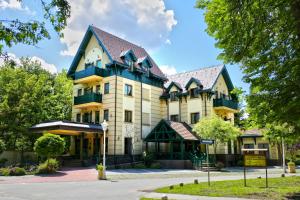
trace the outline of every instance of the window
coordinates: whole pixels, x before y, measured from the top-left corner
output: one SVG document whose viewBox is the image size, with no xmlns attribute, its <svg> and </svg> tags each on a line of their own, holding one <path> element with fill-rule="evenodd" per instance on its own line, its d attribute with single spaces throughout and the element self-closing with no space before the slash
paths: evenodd
<svg viewBox="0 0 300 200">
<path fill-rule="evenodd" d="M 131 59 L 127 58 L 125 59 L 126 65 L 127 63 L 129 67 L 133 67 L 134 65 L 134 63 Z"/>
<path fill-rule="evenodd" d="M 179 120 L 179 115 L 171 115 L 170 117 L 171 121 L 173 121 L 178 122 Z"/>
<path fill-rule="evenodd" d="M 106 143 L 105 148 L 105 152 L 108 153 L 108 137 L 106 137 L 105 140 Z"/>
<path fill-rule="evenodd" d="M 99 111 L 95 111 L 95 123 L 98 124 L 100 123 L 100 112 Z"/>
<path fill-rule="evenodd" d="M 78 89 L 77 92 L 77 96 L 81 96 L 82 94 L 82 89 Z"/>
<path fill-rule="evenodd" d="M 84 88 L 84 94 L 91 94 L 92 92 L 92 88 L 90 87 L 86 88 Z"/>
<path fill-rule="evenodd" d="M 100 94 L 100 85 L 96 85 L 96 93 L 99 94 Z"/>
<path fill-rule="evenodd" d="M 191 113 L 191 124 L 195 124 L 199 121 L 200 117 L 199 111 L 198 113 Z"/>
<path fill-rule="evenodd" d="M 84 123 L 88 123 L 89 121 L 89 113 L 84 113 L 83 117 L 83 121 Z"/>
<path fill-rule="evenodd" d="M 79 112 L 76 116 L 76 122 L 81 122 L 81 114 Z"/>
<path fill-rule="evenodd" d="M 231 140 L 227 142 L 228 154 L 232 154 L 232 141 Z"/>
<path fill-rule="evenodd" d="M 143 88 L 142 91 L 142 99 L 148 101 L 150 100 L 150 90 L 145 88 Z"/>
<path fill-rule="evenodd" d="M 107 108 L 105 111 L 104 109 L 104 114 L 103 119 L 107 121 L 109 121 L 109 111 Z"/>
<path fill-rule="evenodd" d="M 254 149 L 254 144 L 244 144 L 244 149 Z M 254 154 L 254 151 L 249 151 L 248 154 Z"/>
<path fill-rule="evenodd" d="M 96 66 L 99 68 L 101 68 L 102 64 L 101 66 L 101 60 L 97 60 L 96 62 Z"/>
<path fill-rule="evenodd" d="M 192 88 L 190 91 L 190 96 L 191 98 L 195 98 L 199 97 L 198 90 L 197 88 Z"/>
<path fill-rule="evenodd" d="M 131 124 L 132 120 L 132 111 L 125 110 L 125 122 L 130 122 Z"/>
<path fill-rule="evenodd" d="M 142 113 L 142 124 L 145 125 L 149 126 L 150 124 L 150 113 Z"/>
<path fill-rule="evenodd" d="M 170 100 L 173 101 L 177 101 L 178 100 L 177 93 L 178 92 L 171 92 L 170 95 Z"/>
<path fill-rule="evenodd" d="M 104 86 L 104 94 L 109 94 L 109 83 L 105 83 Z"/>
<path fill-rule="evenodd" d="M 258 145 L 258 149 L 269 149 L 269 144 L 267 143 L 259 143 Z M 259 151 L 259 154 L 264 155 L 265 153 L 265 152 L 261 151 Z M 267 157 L 269 157 L 269 151 L 266 152 L 266 153 Z"/>
<path fill-rule="evenodd" d="M 125 94 L 125 95 L 130 96 L 132 96 L 132 86 L 128 84 L 125 84 L 125 92 L 124 90 Z"/>
<path fill-rule="evenodd" d="M 132 138 L 124 138 L 124 154 L 127 155 L 131 155 L 132 151 Z"/>
</svg>

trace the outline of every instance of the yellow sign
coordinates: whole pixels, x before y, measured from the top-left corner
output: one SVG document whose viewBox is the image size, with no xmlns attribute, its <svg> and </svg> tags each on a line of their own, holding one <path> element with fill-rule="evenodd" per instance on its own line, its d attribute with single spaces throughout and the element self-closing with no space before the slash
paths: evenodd
<svg viewBox="0 0 300 200">
<path fill-rule="evenodd" d="M 267 156 L 263 155 L 247 154 L 245 155 L 244 156 L 244 166 L 249 167 L 265 167 L 266 165 L 266 157 Z"/>
</svg>

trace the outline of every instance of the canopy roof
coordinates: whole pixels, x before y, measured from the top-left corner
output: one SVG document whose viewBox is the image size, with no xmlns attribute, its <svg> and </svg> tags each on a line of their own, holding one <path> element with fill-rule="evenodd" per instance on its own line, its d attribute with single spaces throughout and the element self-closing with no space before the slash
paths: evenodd
<svg viewBox="0 0 300 200">
<path fill-rule="evenodd" d="M 151 142 L 166 141 L 164 142 L 171 141 L 177 141 L 188 140 L 197 141 L 200 139 L 197 135 L 193 133 L 191 127 L 187 124 L 183 122 L 176 122 L 162 119 L 158 124 L 148 135 L 144 140 L 147 142 Z"/>
<path fill-rule="evenodd" d="M 41 133 L 44 132 L 48 132 L 56 134 L 60 134 L 73 135 L 80 134 L 81 132 L 98 133 L 102 132 L 102 128 L 101 125 L 96 124 L 82 123 L 66 121 L 48 121 L 50 122 L 46 122 L 38 124 L 35 125 L 30 128 L 30 131 L 35 132 Z"/>
</svg>

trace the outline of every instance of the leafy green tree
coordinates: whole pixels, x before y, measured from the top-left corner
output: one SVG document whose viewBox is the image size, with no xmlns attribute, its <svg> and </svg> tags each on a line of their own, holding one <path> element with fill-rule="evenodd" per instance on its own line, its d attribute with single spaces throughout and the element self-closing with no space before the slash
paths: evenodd
<svg viewBox="0 0 300 200">
<path fill-rule="evenodd" d="M 44 135 L 37 139 L 34 145 L 34 151 L 40 156 L 48 159 L 53 158 L 57 156 L 62 154 L 64 151 L 65 146 L 65 142 L 63 138 L 62 138 L 58 135 L 51 134 L 49 133 L 44 134 Z"/>
<path fill-rule="evenodd" d="M 5 144 L 0 138 L 0 155 L 5 149 Z"/>
<path fill-rule="evenodd" d="M 275 122 L 280 124 L 287 123 L 295 128 L 294 134 L 299 133 L 300 127 L 300 47 L 299 38 L 300 40 L 300 0 L 269 0 L 265 1 L 257 0 L 242 1 L 238 0 L 197 0 L 196 7 L 204 10 L 205 20 L 207 24 L 207 33 L 216 39 L 216 46 L 222 50 L 218 57 L 228 63 L 239 63 L 245 75 L 244 80 L 251 84 L 251 93 L 246 101 L 251 109 L 249 114 L 263 115 L 265 119 L 256 121 L 263 126 L 266 123 L 271 123 Z"/>
<path fill-rule="evenodd" d="M 216 151 L 217 143 L 224 143 L 233 140 L 235 140 L 240 133 L 239 129 L 234 126 L 231 122 L 225 121 L 221 118 L 215 115 L 205 117 L 201 119 L 200 120 L 193 128 L 193 131 L 197 133 L 201 138 L 206 139 L 211 139 L 215 140 L 214 150 L 216 154 Z"/>
<path fill-rule="evenodd" d="M 62 30 L 67 26 L 67 20 L 70 16 L 71 9 L 69 4 L 67 0 L 52 0 L 48 1 L 40 0 L 41 4 L 41 9 L 44 14 L 44 18 L 40 21 L 36 20 L 23 21 L 19 19 L 0 19 L 0 56 L 3 55 L 3 42 L 8 48 L 15 44 L 21 43 L 31 45 L 35 45 L 41 40 L 45 38 L 50 39 L 50 35 L 46 23 L 47 21 L 51 23 L 54 29 L 59 35 L 61 37 L 63 37 Z M 23 2 L 23 0 L 18 0 L 19 2 Z"/>
<path fill-rule="evenodd" d="M 31 146 L 31 150 L 35 141 L 38 136 L 37 134 L 30 133 L 28 129 L 33 125 L 43 121 L 56 120 L 71 120 L 72 94 L 72 81 L 67 78 L 65 70 L 55 76 L 42 68 L 40 62 L 33 62 L 29 59 L 25 58 L 21 60 L 21 64 L 17 66 L 10 62 L 6 62 L 0 69 L 0 138 L 3 138 L 8 149 L 17 149 L 17 142 L 22 141 L 26 141 L 26 146 Z"/>
</svg>

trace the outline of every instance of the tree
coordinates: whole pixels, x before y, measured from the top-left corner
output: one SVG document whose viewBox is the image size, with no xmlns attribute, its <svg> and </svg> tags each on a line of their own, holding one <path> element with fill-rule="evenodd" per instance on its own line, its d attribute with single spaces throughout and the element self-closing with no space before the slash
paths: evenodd
<svg viewBox="0 0 300 200">
<path fill-rule="evenodd" d="M 37 139 L 34 145 L 34 151 L 40 156 L 48 159 L 53 158 L 57 156 L 62 154 L 64 152 L 65 142 L 63 138 L 62 138 L 58 135 L 47 133 Z"/>
<path fill-rule="evenodd" d="M 216 151 L 217 143 L 224 143 L 233 140 L 235 140 L 240 133 L 239 129 L 235 127 L 234 126 L 231 122 L 225 121 L 221 118 L 215 115 L 211 115 L 213 116 L 204 117 L 194 126 L 193 131 L 197 133 L 201 138 L 207 139 L 211 139 L 215 140 L 214 150 L 216 154 Z"/>
<path fill-rule="evenodd" d="M 17 149 L 21 141 L 26 141 L 26 150 L 29 144 L 31 150 L 35 141 L 39 135 L 29 132 L 28 129 L 35 124 L 51 120 L 71 120 L 72 96 L 72 81 L 67 78 L 65 70 L 56 75 L 50 73 L 42 68 L 40 62 L 33 62 L 27 58 L 23 58 L 18 66 L 11 62 L 7 62 L 2 66 L 0 68 L 0 138 L 3 138 L 8 149 Z"/>
<path fill-rule="evenodd" d="M 35 45 L 41 40 L 45 38 L 50 39 L 50 35 L 46 25 L 46 21 L 49 21 L 52 25 L 54 29 L 59 35 L 60 37 L 64 37 L 61 31 L 65 28 L 67 24 L 67 20 L 70 16 L 71 9 L 69 4 L 67 0 L 54 0 L 48 1 L 40 0 L 42 6 L 42 10 L 44 14 L 44 20 L 40 21 L 36 20 L 32 20 L 24 22 L 18 19 L 0 19 L 0 42 L 5 44 L 8 48 L 15 44 L 21 43 L 31 45 Z M 4 45 L 0 44 L 0 57 L 2 54 L 3 46 Z M 17 1 L 22 2 L 22 0 Z"/>
<path fill-rule="evenodd" d="M 240 63 L 245 75 L 244 80 L 251 84 L 251 94 L 247 97 L 247 102 L 251 110 L 250 115 L 262 115 L 266 118 L 256 121 L 262 125 L 275 122 L 280 124 L 287 123 L 295 128 L 294 134 L 300 131 L 300 57 L 300 0 L 270 0 L 266 1 L 254 0 L 247 1 L 231 0 L 198 0 L 196 6 L 204 10 L 205 20 L 208 26 L 206 30 L 208 34 L 216 39 L 216 46 L 222 50 L 218 57 L 228 63 Z"/>
</svg>

